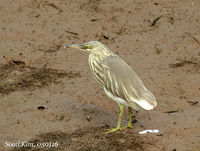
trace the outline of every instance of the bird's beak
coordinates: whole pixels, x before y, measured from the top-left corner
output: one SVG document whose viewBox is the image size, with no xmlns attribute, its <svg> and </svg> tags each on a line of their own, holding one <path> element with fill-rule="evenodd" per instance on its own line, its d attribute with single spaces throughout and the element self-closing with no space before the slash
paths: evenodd
<svg viewBox="0 0 200 151">
<path fill-rule="evenodd" d="M 89 48 L 88 45 L 65 45 L 64 48 L 70 48 L 79 49 L 83 49 L 84 50 Z"/>
</svg>

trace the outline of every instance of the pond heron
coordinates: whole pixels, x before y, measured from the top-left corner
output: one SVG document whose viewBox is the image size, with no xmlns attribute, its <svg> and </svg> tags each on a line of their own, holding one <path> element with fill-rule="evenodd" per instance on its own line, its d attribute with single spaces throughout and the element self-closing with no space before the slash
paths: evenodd
<svg viewBox="0 0 200 151">
<path fill-rule="evenodd" d="M 101 85 L 108 97 L 112 99 L 117 102 L 120 108 L 120 112 L 118 120 L 118 123 L 116 128 L 109 129 L 107 133 L 122 129 L 123 128 L 133 128 L 131 124 L 132 120 L 131 118 L 132 108 L 136 110 L 140 107 L 147 110 L 150 110 L 156 107 L 157 103 L 153 94 L 145 87 L 143 83 L 139 77 L 131 67 L 123 60 L 117 55 L 110 51 L 106 46 L 101 43 L 97 41 L 92 41 L 79 45 L 67 45 L 63 47 L 68 48 L 74 48 L 82 50 L 90 53 L 89 56 L 89 65 L 93 75 L 100 85 Z M 123 114 L 123 106 L 127 106 L 129 113 L 129 124 L 125 127 L 121 127 L 121 121 Z"/>
</svg>

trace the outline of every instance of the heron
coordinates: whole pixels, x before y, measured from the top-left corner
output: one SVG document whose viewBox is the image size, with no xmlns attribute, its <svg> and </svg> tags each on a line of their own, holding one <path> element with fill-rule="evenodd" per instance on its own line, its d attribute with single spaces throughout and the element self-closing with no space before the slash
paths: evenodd
<svg viewBox="0 0 200 151">
<path fill-rule="evenodd" d="M 133 128 L 132 123 L 132 109 L 137 111 L 140 107 L 146 110 L 151 110 L 158 105 L 154 96 L 144 85 L 142 81 L 136 73 L 125 61 L 115 54 L 110 50 L 103 44 L 97 41 L 91 41 L 86 43 L 78 45 L 65 45 L 64 48 L 72 48 L 79 49 L 84 51 L 89 52 L 89 66 L 93 75 L 109 98 L 117 102 L 120 109 L 120 113 L 118 119 L 117 128 L 110 128 L 106 133 L 114 132 L 121 129 L 126 128 Z M 121 127 L 121 121 L 124 111 L 124 107 L 128 107 L 128 111 L 129 119 L 128 125 L 124 127 Z"/>
</svg>

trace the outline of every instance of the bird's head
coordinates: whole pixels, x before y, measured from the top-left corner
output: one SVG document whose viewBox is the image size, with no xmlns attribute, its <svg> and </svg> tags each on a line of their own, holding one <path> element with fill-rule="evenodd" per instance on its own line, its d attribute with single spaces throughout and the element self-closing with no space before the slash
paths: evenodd
<svg viewBox="0 0 200 151">
<path fill-rule="evenodd" d="M 111 52 L 106 46 L 101 43 L 97 41 L 92 41 L 79 45 L 65 45 L 64 48 L 73 48 L 82 50 L 88 52 L 92 54 L 98 54 L 111 53 Z"/>
</svg>

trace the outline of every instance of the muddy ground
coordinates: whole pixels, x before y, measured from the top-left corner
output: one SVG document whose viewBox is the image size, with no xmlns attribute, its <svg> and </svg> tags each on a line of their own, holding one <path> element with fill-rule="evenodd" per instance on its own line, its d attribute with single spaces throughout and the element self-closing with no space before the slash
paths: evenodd
<svg viewBox="0 0 200 151">
<path fill-rule="evenodd" d="M 153 0 L 123 0 L 113 1 L 99 0 L 59 1 L 40 0 L 20 1 L 4 0 L 0 2 L 0 51 L 1 55 L 0 66 L 0 150 L 11 150 L 15 151 L 38 150 L 95 151 L 174 151 L 200 151 L 200 101 L 199 97 L 200 89 L 200 1 L 174 0 L 157 1 Z M 88 54 L 77 50 L 62 48 L 67 44 L 79 44 L 93 40 L 100 41 L 126 61 L 140 76 L 147 88 L 151 90 L 157 99 L 158 105 L 153 111 L 140 110 L 138 113 L 134 112 L 133 119 L 138 120 L 134 124 L 134 129 L 128 129 L 109 134 L 103 134 L 107 128 L 116 126 L 119 110 L 117 104 L 106 96 L 90 72 L 88 64 Z M 159 134 L 138 134 L 138 132 L 147 129 L 159 129 Z M 21 143 L 27 140 L 26 147 L 8 147 L 8 143 Z M 31 146 L 31 143 L 35 145 L 43 143 L 51 143 L 51 147 Z M 122 122 L 125 126 L 128 121 L 127 112 L 126 111 Z"/>
</svg>

